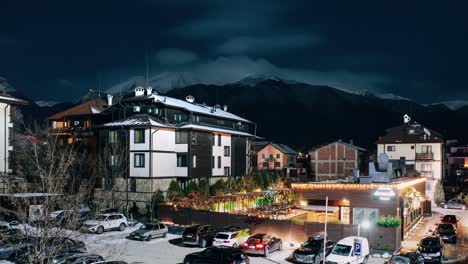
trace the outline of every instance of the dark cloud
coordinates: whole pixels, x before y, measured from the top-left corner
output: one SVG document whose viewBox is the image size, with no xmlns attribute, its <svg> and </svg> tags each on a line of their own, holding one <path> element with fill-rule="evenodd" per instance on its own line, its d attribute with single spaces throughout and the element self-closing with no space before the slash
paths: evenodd
<svg viewBox="0 0 468 264">
<path fill-rule="evenodd" d="M 198 56 L 193 52 L 186 50 L 172 48 L 170 49 L 164 49 L 157 52 L 155 56 L 155 59 L 159 66 L 166 67 L 178 65 L 182 65 L 194 62 L 194 61 L 198 60 Z"/>
</svg>

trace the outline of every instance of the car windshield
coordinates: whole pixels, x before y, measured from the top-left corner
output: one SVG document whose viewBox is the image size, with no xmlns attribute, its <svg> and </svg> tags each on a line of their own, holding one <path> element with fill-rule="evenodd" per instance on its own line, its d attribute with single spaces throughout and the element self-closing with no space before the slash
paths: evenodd
<svg viewBox="0 0 468 264">
<path fill-rule="evenodd" d="M 343 256 L 349 256 L 351 251 L 351 249 L 352 247 L 348 245 L 338 244 L 333 248 L 332 254 Z"/>
<path fill-rule="evenodd" d="M 106 220 L 107 216 L 105 215 L 98 215 L 97 218 L 98 221 L 102 221 Z"/>
<path fill-rule="evenodd" d="M 185 232 L 188 233 L 197 233 L 198 228 L 196 227 L 189 227 L 185 229 Z"/>
<path fill-rule="evenodd" d="M 256 244 L 261 243 L 262 240 L 260 238 L 252 237 L 253 238 L 249 238 L 247 242 L 251 244 Z"/>
<path fill-rule="evenodd" d="M 303 247 L 311 249 L 320 249 L 323 243 L 323 241 L 321 240 L 310 240 L 302 244 Z"/>
<path fill-rule="evenodd" d="M 229 235 L 227 234 L 218 234 L 214 237 L 217 239 L 229 239 Z"/>
<path fill-rule="evenodd" d="M 439 247 L 440 245 L 440 244 L 438 240 L 439 239 L 425 239 L 421 241 L 421 246 L 426 247 Z"/>
<path fill-rule="evenodd" d="M 399 264 L 405 264 L 410 263 L 410 259 L 406 257 L 393 255 L 391 259 L 392 263 Z"/>
<path fill-rule="evenodd" d="M 154 225 L 150 224 L 144 224 L 144 225 L 140 227 L 140 229 L 149 230 L 150 230 L 154 229 Z"/>
<path fill-rule="evenodd" d="M 453 232 L 454 230 L 453 226 L 451 225 L 453 224 L 440 224 L 438 227 L 438 231 L 441 232 Z"/>
<path fill-rule="evenodd" d="M 456 217 L 453 215 L 445 215 L 442 220 L 442 221 L 451 222 L 456 222 Z"/>
</svg>

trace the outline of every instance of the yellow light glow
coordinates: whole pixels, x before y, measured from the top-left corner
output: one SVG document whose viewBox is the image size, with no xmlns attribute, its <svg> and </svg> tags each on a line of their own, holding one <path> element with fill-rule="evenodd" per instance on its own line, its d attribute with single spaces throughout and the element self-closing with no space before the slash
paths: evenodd
<svg viewBox="0 0 468 264">
<path fill-rule="evenodd" d="M 307 201 L 303 200 L 300 201 L 300 206 L 305 207 L 303 206 L 307 206 Z"/>
<path fill-rule="evenodd" d="M 356 183 L 295 183 L 291 184 L 292 189 L 297 190 L 335 190 L 350 191 L 355 190 L 359 191 L 372 190 L 383 188 L 391 188 L 399 190 L 407 188 L 412 186 L 426 181 L 426 177 L 418 178 L 397 183 L 391 183 L 387 184 L 377 183 L 364 184 Z"/>
</svg>

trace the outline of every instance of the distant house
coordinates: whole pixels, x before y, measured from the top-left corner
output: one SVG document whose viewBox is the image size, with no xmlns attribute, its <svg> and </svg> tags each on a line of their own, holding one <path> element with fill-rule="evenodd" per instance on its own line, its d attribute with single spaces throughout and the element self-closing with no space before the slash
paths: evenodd
<svg viewBox="0 0 468 264">
<path fill-rule="evenodd" d="M 65 144 L 82 143 L 88 147 L 89 153 L 96 156 L 97 148 L 97 137 L 96 132 L 93 127 L 103 122 L 103 118 L 100 114 L 108 108 L 108 102 L 100 99 L 93 99 L 53 115 L 48 118 L 49 124 L 49 135 L 57 137 L 58 144 Z"/>
<path fill-rule="evenodd" d="M 463 189 L 464 180 L 468 178 L 468 146 L 451 146 L 447 154 L 447 170 L 448 174 L 446 176 L 446 183 L 453 186 L 457 186 Z"/>
<path fill-rule="evenodd" d="M 440 134 L 416 122 L 411 120 L 409 116 L 405 115 L 403 124 L 399 126 L 388 129 L 387 134 L 379 138 L 378 142 L 377 155 L 384 153 L 387 155 L 390 161 L 397 160 L 404 160 L 408 170 L 417 170 L 421 175 L 426 177 L 426 194 L 430 199 L 434 200 L 434 191 L 436 182 L 443 179 L 444 163 L 444 142 Z"/>
<path fill-rule="evenodd" d="M 259 149 L 256 151 L 257 155 L 257 170 L 281 170 L 285 168 L 291 167 L 295 167 L 296 162 L 298 153 L 293 149 L 285 144 L 281 144 L 270 142 L 261 142 L 257 147 L 253 147 Z"/>
<path fill-rule="evenodd" d="M 10 162 L 10 154 L 13 150 L 13 145 L 12 147 L 11 141 L 13 133 L 13 123 L 11 119 L 11 113 L 13 105 L 25 105 L 28 103 L 21 99 L 16 98 L 5 93 L 0 93 L 0 175 L 6 175 L 11 173 Z"/>
<path fill-rule="evenodd" d="M 311 163 L 311 171 L 317 181 L 321 181 L 343 179 L 353 176 L 361 170 L 363 169 L 366 161 L 365 159 L 366 149 L 357 146 L 351 143 L 347 143 L 342 141 L 335 141 L 335 142 L 320 146 L 309 152 Z"/>
</svg>

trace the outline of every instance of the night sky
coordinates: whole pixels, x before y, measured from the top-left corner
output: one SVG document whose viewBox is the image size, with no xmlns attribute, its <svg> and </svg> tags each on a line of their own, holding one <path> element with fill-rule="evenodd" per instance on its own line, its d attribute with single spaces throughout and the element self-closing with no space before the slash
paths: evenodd
<svg viewBox="0 0 468 264">
<path fill-rule="evenodd" d="M 367 90 L 379 93 L 393 93 L 424 103 L 452 100 L 468 100 L 468 5 L 466 1 L 384 1 L 353 1 L 271 0 L 249 1 L 231 0 L 213 1 L 208 0 L 190 1 L 37 1 L 3 0 L 0 9 L 0 75 L 28 96 L 35 99 L 62 101 L 80 98 L 90 89 L 98 89 L 98 79 L 103 90 L 138 75 L 146 75 L 146 54 L 148 54 L 150 75 L 166 72 L 187 72 L 202 82 L 220 84 L 236 81 L 250 74 L 264 74 L 316 84 L 328 84 L 346 90 Z"/>
</svg>

